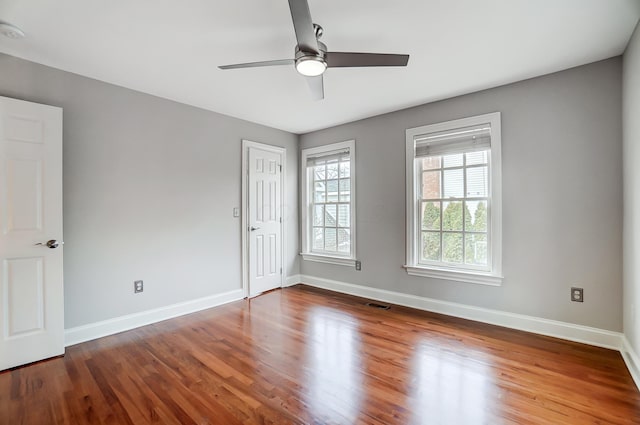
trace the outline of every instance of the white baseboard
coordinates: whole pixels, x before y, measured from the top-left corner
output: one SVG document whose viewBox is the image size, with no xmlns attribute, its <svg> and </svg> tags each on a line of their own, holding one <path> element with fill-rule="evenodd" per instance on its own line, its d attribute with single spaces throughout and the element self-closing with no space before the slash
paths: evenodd
<svg viewBox="0 0 640 425">
<path fill-rule="evenodd" d="M 301 275 L 297 274 L 298 275 L 292 275 L 287 277 L 284 285 L 282 286 L 285 287 L 289 287 L 297 284 L 302 282 L 301 279 Z"/>
<path fill-rule="evenodd" d="M 301 274 L 300 281 L 307 285 L 352 295 L 442 314 L 453 316 L 554 337 L 620 351 L 622 347 L 622 334 L 617 332 L 519 314 L 477 307 L 374 288 L 321 278 Z"/>
<path fill-rule="evenodd" d="M 302 283 L 307 285 L 342 293 L 428 311 L 540 334 L 620 351 L 630 373 L 636 385 L 640 390 L 640 359 L 623 334 L 606 330 L 524 315 L 477 307 L 347 283 L 305 275 L 293 275 L 287 277 L 283 288 Z M 191 313 L 214 307 L 244 298 L 243 289 L 238 289 L 228 292 L 116 318 L 76 327 L 65 330 L 65 347 L 136 328 Z"/>
<path fill-rule="evenodd" d="M 640 388 L 640 358 L 631 345 L 625 335 L 622 338 L 623 342 L 621 350 L 620 350 L 624 360 L 631 375 L 639 390 Z"/>
<path fill-rule="evenodd" d="M 172 318 L 214 307 L 244 298 L 243 289 L 238 289 L 232 291 L 167 306 L 138 313 L 131 314 L 68 329 L 65 330 L 65 346 L 69 346 L 147 325 Z"/>
</svg>

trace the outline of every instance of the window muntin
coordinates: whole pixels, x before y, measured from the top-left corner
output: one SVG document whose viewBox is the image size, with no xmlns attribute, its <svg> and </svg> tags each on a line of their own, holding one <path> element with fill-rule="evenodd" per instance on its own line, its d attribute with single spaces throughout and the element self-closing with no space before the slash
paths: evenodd
<svg viewBox="0 0 640 425">
<path fill-rule="evenodd" d="M 351 164 L 350 157 L 347 153 L 326 159 L 319 158 L 313 161 L 308 172 L 312 177 L 312 184 L 310 200 L 312 219 L 311 243 L 310 252 L 314 253 L 334 255 L 351 255 L 351 176 L 350 172 Z"/>
<path fill-rule="evenodd" d="M 501 133 L 499 112 L 409 129 L 406 133 L 407 213 L 407 258 L 405 268 L 412 275 L 492 285 L 499 285 L 501 281 Z"/>
<path fill-rule="evenodd" d="M 346 141 L 302 150 L 301 160 L 303 165 L 301 206 L 302 210 L 302 255 L 304 259 L 352 266 L 355 260 L 355 201 L 354 197 L 355 179 L 354 165 L 355 153 L 355 141 Z"/>
<path fill-rule="evenodd" d="M 490 259 L 490 249 L 488 249 L 489 231 L 487 224 L 489 220 L 489 150 L 433 156 L 417 159 L 420 182 L 420 213 L 416 218 L 420 221 L 416 227 L 420 229 L 420 254 L 418 260 L 419 264 L 445 264 L 489 271 Z"/>
</svg>

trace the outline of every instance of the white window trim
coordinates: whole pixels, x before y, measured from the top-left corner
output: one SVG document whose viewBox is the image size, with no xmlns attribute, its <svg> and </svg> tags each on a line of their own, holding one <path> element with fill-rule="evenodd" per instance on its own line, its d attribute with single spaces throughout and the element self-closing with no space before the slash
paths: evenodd
<svg viewBox="0 0 640 425">
<path fill-rule="evenodd" d="M 501 151 L 501 135 L 500 112 L 495 112 L 487 114 L 408 129 L 406 131 L 406 262 L 405 269 L 409 275 L 496 286 L 500 286 L 502 282 L 502 206 Z M 418 199 L 419 190 L 416 175 L 418 163 L 415 159 L 415 136 L 477 125 L 491 123 L 490 178 L 490 209 L 491 272 L 483 272 L 461 269 L 453 267 L 428 266 L 418 263 L 419 250 L 417 248 L 417 221 L 419 204 Z"/>
<path fill-rule="evenodd" d="M 343 257 L 323 255 L 314 253 L 301 253 L 304 260 L 322 263 L 338 265 L 342 265 L 351 267 L 355 266 L 356 259 L 349 257 Z"/>
<path fill-rule="evenodd" d="M 302 251 L 300 254 L 304 260 L 339 265 L 354 267 L 356 260 L 356 205 L 355 201 L 356 193 L 355 140 L 346 141 L 301 150 L 301 199 L 302 237 Z M 323 153 L 349 148 L 350 162 L 350 181 L 351 185 L 350 202 L 351 251 L 348 255 L 317 253 L 312 252 L 310 248 L 310 199 L 311 193 L 307 167 L 307 157 Z"/>
</svg>

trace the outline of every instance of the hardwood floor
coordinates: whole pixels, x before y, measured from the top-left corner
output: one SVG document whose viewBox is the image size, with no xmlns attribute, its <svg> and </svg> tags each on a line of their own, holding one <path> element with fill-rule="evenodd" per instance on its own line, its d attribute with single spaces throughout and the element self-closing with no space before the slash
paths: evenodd
<svg viewBox="0 0 640 425">
<path fill-rule="evenodd" d="M 640 423 L 640 396 L 618 352 L 396 306 L 386 311 L 364 305 L 365 300 L 302 286 L 274 291 L 248 301 L 242 301 L 67 348 L 66 356 L 0 373 L 0 424 L 295 424 L 636 424 Z"/>
</svg>

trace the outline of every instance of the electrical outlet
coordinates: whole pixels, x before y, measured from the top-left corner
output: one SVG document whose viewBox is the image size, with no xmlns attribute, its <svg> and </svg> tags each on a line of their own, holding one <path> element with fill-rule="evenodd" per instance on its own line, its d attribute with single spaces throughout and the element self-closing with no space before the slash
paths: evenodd
<svg viewBox="0 0 640 425">
<path fill-rule="evenodd" d="M 141 280 L 137 280 L 135 281 L 134 282 L 134 293 L 139 293 L 143 292 L 143 281 Z"/>
<path fill-rule="evenodd" d="M 574 302 L 584 302 L 584 289 L 582 288 L 572 287 L 571 290 L 571 301 Z"/>
<path fill-rule="evenodd" d="M 357 271 L 361 271 L 361 262 L 360 260 L 356 260 L 355 263 L 355 270 Z"/>
<path fill-rule="evenodd" d="M 233 210 L 233 217 L 237 218 L 238 217 L 240 216 L 240 211 L 238 207 L 234 207 Z"/>
</svg>

